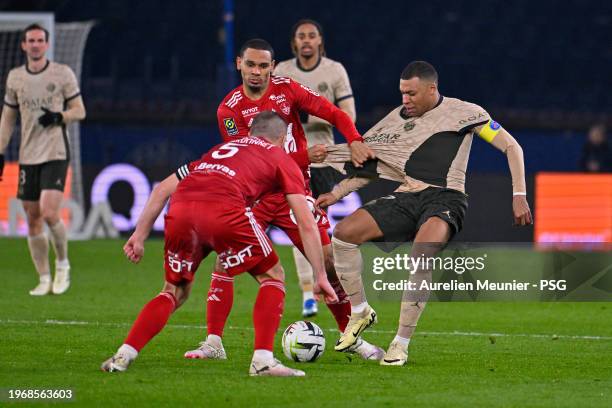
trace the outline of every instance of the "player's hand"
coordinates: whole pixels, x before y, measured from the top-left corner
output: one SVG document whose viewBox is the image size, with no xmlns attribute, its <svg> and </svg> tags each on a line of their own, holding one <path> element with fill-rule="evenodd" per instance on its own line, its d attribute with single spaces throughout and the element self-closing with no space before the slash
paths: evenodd
<svg viewBox="0 0 612 408">
<path fill-rule="evenodd" d="M 134 263 L 138 263 L 142 258 L 144 254 L 144 240 L 132 234 L 132 235 L 128 240 L 124 246 L 123 249 L 126 256 L 130 261 Z"/>
<path fill-rule="evenodd" d="M 0 181 L 2 181 L 3 172 L 5 163 L 4 156 L 4 154 L 0 154 Z"/>
<path fill-rule="evenodd" d="M 513 197 L 513 209 L 514 221 L 515 225 L 519 226 L 532 225 L 533 221 L 532 215 L 527 201 L 525 196 L 519 195 Z"/>
<path fill-rule="evenodd" d="M 63 120 L 63 115 L 58 112 L 54 112 L 44 107 L 41 108 L 44 113 L 38 120 L 39 124 L 45 127 L 62 124 Z"/>
<path fill-rule="evenodd" d="M 314 285 L 314 293 L 318 296 L 322 295 L 326 304 L 338 303 L 338 298 L 334 290 L 326 277 L 323 273 L 323 276 L 318 278 L 317 279 Z"/>
<path fill-rule="evenodd" d="M 355 167 L 362 167 L 362 164 L 369 159 L 373 159 L 376 157 L 374 153 L 371 148 L 364 143 L 360 141 L 355 141 L 349 144 L 351 154 L 351 158 L 352 162 Z"/>
<path fill-rule="evenodd" d="M 315 206 L 324 209 L 334 204 L 338 201 L 340 201 L 331 193 L 325 193 L 320 195 L 319 195 L 315 202 Z"/>
<path fill-rule="evenodd" d="M 327 150 L 326 145 L 322 144 L 318 144 L 311 147 L 307 150 L 308 152 L 308 157 L 310 162 L 313 163 L 320 163 L 324 161 L 327 156 Z"/>
</svg>

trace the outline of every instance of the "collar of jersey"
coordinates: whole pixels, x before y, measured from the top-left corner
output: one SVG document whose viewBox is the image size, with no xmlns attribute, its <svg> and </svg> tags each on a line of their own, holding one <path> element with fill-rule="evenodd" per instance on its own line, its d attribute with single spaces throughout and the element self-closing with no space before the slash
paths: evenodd
<svg viewBox="0 0 612 408">
<path fill-rule="evenodd" d="M 28 73 L 32 75 L 36 75 L 40 74 L 46 70 L 50 64 L 50 60 L 48 58 L 47 61 L 45 65 L 42 70 L 38 71 L 39 72 L 34 72 L 29 69 L 27 62 L 25 64 L 25 68 Z"/>
<path fill-rule="evenodd" d="M 299 70 L 303 71 L 304 72 L 310 72 L 314 70 L 319 66 L 321 62 L 323 57 L 321 56 L 319 56 L 319 58 L 316 64 L 310 69 L 306 69 L 301 66 L 300 62 L 298 57 L 296 57 L 296 64 Z"/>
<path fill-rule="evenodd" d="M 434 107 L 428 111 L 423 114 L 422 116 L 438 107 L 443 101 L 444 98 L 443 95 L 440 95 L 440 97 L 438 101 Z M 404 114 L 404 107 L 402 107 L 399 112 L 401 118 L 407 120 L 412 118 Z"/>
</svg>

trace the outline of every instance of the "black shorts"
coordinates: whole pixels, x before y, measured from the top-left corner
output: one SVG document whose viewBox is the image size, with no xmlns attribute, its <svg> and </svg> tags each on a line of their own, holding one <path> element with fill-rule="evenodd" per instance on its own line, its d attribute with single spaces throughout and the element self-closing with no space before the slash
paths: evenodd
<svg viewBox="0 0 612 408">
<path fill-rule="evenodd" d="M 343 175 L 332 167 L 323 167 L 319 168 L 315 167 L 310 167 L 311 178 L 310 183 L 312 195 L 315 199 L 320 195 L 332 191 L 335 185 L 339 183 L 344 177 Z"/>
<path fill-rule="evenodd" d="M 17 197 L 22 200 L 29 201 L 38 201 L 42 190 L 58 190 L 63 192 L 64 190 L 69 160 L 56 160 L 34 165 L 28 165 L 20 164 L 19 169 L 19 177 Z"/>
<path fill-rule="evenodd" d="M 467 207 L 467 195 L 455 190 L 442 188 L 430 187 L 422 191 L 414 193 L 404 192 L 395 192 L 390 195 L 382 197 L 365 204 L 362 208 L 368 212 L 374 219 L 384 235 L 384 242 L 401 242 L 412 241 L 420 227 L 431 217 L 436 216 L 447 222 L 451 228 L 451 237 L 461 230 Z"/>
</svg>

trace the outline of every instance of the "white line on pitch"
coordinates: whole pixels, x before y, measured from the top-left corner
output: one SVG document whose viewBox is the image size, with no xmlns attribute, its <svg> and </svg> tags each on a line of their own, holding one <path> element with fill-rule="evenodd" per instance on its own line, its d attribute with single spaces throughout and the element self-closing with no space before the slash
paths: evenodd
<svg viewBox="0 0 612 408">
<path fill-rule="evenodd" d="M 578 335 L 537 334 L 515 333 L 493 333 L 452 331 L 448 332 L 432 331 L 421 331 L 414 334 L 424 336 L 463 336 L 476 337 L 480 336 L 503 337 L 523 337 L 530 338 L 561 339 L 588 340 L 612 340 L 612 336 Z M 51 325 L 84 326 L 128 327 L 131 327 L 132 323 L 116 323 L 100 322 L 78 321 L 66 321 L 49 319 L 44 321 L 28 320 L 8 320 L 0 320 L 0 324 L 7 325 Z M 206 325 L 170 324 L 165 327 L 183 329 L 205 329 Z M 368 329 L 368 333 L 392 334 L 397 332 L 394 330 L 384 330 Z M 253 330 L 253 327 L 247 327 L 227 326 L 226 328 L 230 330 Z M 325 331 L 335 332 L 339 331 L 334 328 L 329 328 Z"/>
</svg>

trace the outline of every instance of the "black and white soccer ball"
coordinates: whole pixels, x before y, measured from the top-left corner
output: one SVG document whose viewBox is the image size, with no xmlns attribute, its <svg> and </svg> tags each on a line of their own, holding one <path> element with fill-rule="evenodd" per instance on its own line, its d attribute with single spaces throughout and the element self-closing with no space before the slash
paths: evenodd
<svg viewBox="0 0 612 408">
<path fill-rule="evenodd" d="M 287 358 L 297 362 L 314 362 L 322 355 L 325 349 L 325 339 L 324 334 L 320 327 L 313 323 L 308 321 L 297 321 L 288 326 L 283 334 L 282 341 L 282 345 L 284 353 Z"/>
</svg>

